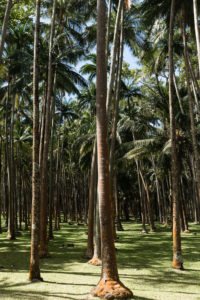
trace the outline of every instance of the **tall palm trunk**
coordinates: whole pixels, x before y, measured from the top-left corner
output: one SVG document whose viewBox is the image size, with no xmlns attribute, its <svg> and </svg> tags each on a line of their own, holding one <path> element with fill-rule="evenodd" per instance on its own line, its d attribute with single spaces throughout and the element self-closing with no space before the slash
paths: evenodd
<svg viewBox="0 0 200 300">
<path fill-rule="evenodd" d="M 174 71 L 173 56 L 173 33 L 175 14 L 175 0 L 172 0 L 171 3 L 170 21 L 169 34 L 169 42 L 168 46 L 169 52 L 169 99 L 170 121 L 170 126 L 171 148 L 171 157 L 172 189 L 173 213 L 173 267 L 178 269 L 182 269 L 183 267 L 182 257 L 181 250 L 180 224 L 179 199 L 179 177 L 177 173 L 178 167 L 177 169 L 176 136 L 175 120 L 174 105 L 174 101 L 173 78 Z"/>
<path fill-rule="evenodd" d="M 45 128 L 44 141 L 43 154 L 41 168 L 41 195 L 40 210 L 41 208 L 40 215 L 40 257 L 47 257 L 48 255 L 47 232 L 47 201 L 48 198 L 47 193 L 48 195 L 47 186 L 47 177 L 48 171 L 47 173 L 48 161 L 48 152 L 49 140 L 50 126 L 51 122 L 50 121 L 50 113 L 52 90 L 52 56 L 53 42 L 55 27 L 56 5 L 57 1 L 55 0 L 54 0 L 53 5 L 52 17 L 51 22 L 50 42 L 49 45 L 49 52 L 48 75 L 48 79 L 47 100 L 47 104 L 45 122 Z"/>
<path fill-rule="evenodd" d="M 32 157 L 33 155 L 32 162 L 32 210 L 31 233 L 31 256 L 30 261 L 29 280 L 42 280 L 41 275 L 40 277 L 39 256 L 38 246 L 39 244 L 39 234 L 40 230 L 39 228 L 40 222 L 39 224 L 40 192 L 40 183 L 39 160 L 39 106 L 38 83 L 38 51 L 39 35 L 40 13 L 40 0 L 36 0 L 36 18 L 35 25 L 34 46 L 34 50 L 33 73 L 33 148 Z"/>
<path fill-rule="evenodd" d="M 106 73 L 107 68 L 106 59 L 106 26 L 105 28 L 106 20 L 106 0 L 98 0 L 97 3 L 97 89 L 96 100 L 97 122 L 97 150 L 98 172 L 98 190 L 100 214 L 100 225 L 102 249 L 102 270 L 101 279 L 98 285 L 91 291 L 92 295 L 102 297 L 113 296 L 113 298 L 117 295 L 118 298 L 125 299 L 132 296 L 132 292 L 127 289 L 120 283 L 117 267 L 112 226 L 111 213 L 111 197 L 110 190 L 109 169 L 109 165 L 108 161 L 109 157 L 108 144 L 107 122 L 106 109 L 107 78 Z"/>
<path fill-rule="evenodd" d="M 95 166 L 95 170 L 94 189 L 94 193 L 95 211 L 94 230 L 94 234 L 93 238 L 94 242 L 94 251 L 92 259 L 88 262 L 90 264 L 98 266 L 98 265 L 102 265 L 101 256 L 101 245 L 100 228 L 99 209 L 99 199 L 97 191 L 97 163 Z"/>
<path fill-rule="evenodd" d="M 51 117 L 52 121 L 51 128 L 51 139 L 50 162 L 50 175 L 49 186 L 50 184 L 49 193 L 49 225 L 48 240 L 55 238 L 53 236 L 53 203 L 54 185 L 54 179 L 53 164 L 54 160 L 53 153 L 54 145 L 55 139 L 54 141 L 55 125 L 55 107 L 56 89 L 56 80 L 57 76 L 55 71 L 54 79 L 53 90 L 53 96 L 51 112 Z"/>
<path fill-rule="evenodd" d="M 96 185 L 95 178 L 95 171 L 97 163 L 97 149 L 96 138 L 95 140 L 93 150 L 91 166 L 90 182 L 89 193 L 89 201 L 88 220 L 88 235 L 87 248 L 86 252 L 85 257 L 90 258 L 92 258 L 94 249 L 93 245 L 94 225 L 94 208 L 95 188 L 95 183 Z"/>
<path fill-rule="evenodd" d="M 107 95 L 106 106 L 108 117 L 109 119 L 109 114 L 111 102 L 113 85 L 114 83 L 115 71 L 116 57 L 117 53 L 117 49 L 118 35 L 120 24 L 121 15 L 121 11 L 124 0 L 119 0 L 118 6 L 116 19 L 115 24 L 114 34 L 112 51 L 111 64 L 110 71 L 108 88 Z"/>
<path fill-rule="evenodd" d="M 6 36 L 6 32 L 8 24 L 9 17 L 11 8 L 13 4 L 12 0 L 8 0 L 7 4 L 4 18 L 3 23 L 1 34 L 0 47 L 0 62 L 1 60 L 4 47 L 5 40 Z"/>
<path fill-rule="evenodd" d="M 193 4 L 194 16 L 195 34 L 196 38 L 197 50 L 198 59 L 199 73 L 199 79 L 200 77 L 200 35 L 199 28 L 198 13 L 198 9 L 197 0 L 193 0 Z"/>
<path fill-rule="evenodd" d="M 108 60 L 109 49 L 109 45 L 110 29 L 111 13 L 112 4 L 112 0 L 109 0 L 108 9 L 107 25 L 106 38 L 106 59 Z"/>
<path fill-rule="evenodd" d="M 184 48 L 184 54 L 185 64 L 186 76 L 187 88 L 188 96 L 189 110 L 190 120 L 191 132 L 193 151 L 195 160 L 196 174 L 197 183 L 198 189 L 198 195 L 200 200 L 200 162 L 198 148 L 195 125 L 194 114 L 194 105 L 192 97 L 190 85 L 191 81 L 190 72 L 189 62 L 188 55 L 189 57 L 188 51 L 186 34 L 185 13 L 183 9 L 182 14 L 182 23 L 181 25 L 182 29 L 182 33 Z"/>
<path fill-rule="evenodd" d="M 10 121 L 10 141 L 8 149 L 8 186 L 9 196 L 8 215 L 8 233 L 7 238 L 10 239 L 15 239 L 15 223 L 14 212 L 15 184 L 15 179 L 14 172 L 15 174 L 14 167 L 14 143 L 13 139 L 14 123 L 15 102 L 15 96 L 12 96 L 11 118 Z"/>
<path fill-rule="evenodd" d="M 114 233 L 114 237 L 116 240 L 115 219 L 115 201 L 113 176 L 114 172 L 115 150 L 116 135 L 117 129 L 118 116 L 119 106 L 120 91 L 121 81 L 121 76 L 123 59 L 123 55 L 124 37 L 123 33 L 124 13 L 124 8 L 122 5 L 121 14 L 120 38 L 119 49 L 118 65 L 117 72 L 116 89 L 115 93 L 114 106 L 113 117 L 112 132 L 111 136 L 110 155 L 109 165 L 110 177 L 111 190 L 112 204 L 113 226 Z"/>
</svg>

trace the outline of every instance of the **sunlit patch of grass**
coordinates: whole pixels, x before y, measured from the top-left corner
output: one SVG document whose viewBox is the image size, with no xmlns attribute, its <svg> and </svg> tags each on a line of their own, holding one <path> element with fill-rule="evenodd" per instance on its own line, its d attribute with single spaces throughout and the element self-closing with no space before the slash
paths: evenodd
<svg viewBox="0 0 200 300">
<path fill-rule="evenodd" d="M 92 287 L 96 285 L 100 279 L 101 267 L 97 267 L 87 264 L 86 260 L 82 258 L 85 251 L 87 237 L 86 233 L 87 227 L 61 223 L 61 230 L 54 233 L 55 239 L 49 242 L 49 250 L 51 258 L 41 260 L 41 272 L 44 282 L 32 283 L 28 282 L 28 274 L 30 254 L 30 236 L 29 232 L 22 232 L 22 236 L 18 237 L 15 241 L 10 241 L 6 239 L 6 232 L 0 235 L 0 299 L 77 299 L 82 300 L 87 298 Z M 141 234 L 141 224 L 130 222 L 123 224 L 125 231 L 117 233 L 119 240 L 116 244 L 119 272 L 121 281 L 132 290 L 136 299 L 144 300 L 156 299 L 163 300 L 200 299 L 200 258 L 199 225 L 191 224 L 190 228 L 192 232 L 189 234 L 182 234 L 182 245 L 185 271 L 176 271 L 171 268 L 172 260 L 172 235 L 170 227 L 167 228 L 161 225 L 157 224 L 157 233 Z M 74 247 L 68 247 L 67 244 L 74 244 Z"/>
</svg>

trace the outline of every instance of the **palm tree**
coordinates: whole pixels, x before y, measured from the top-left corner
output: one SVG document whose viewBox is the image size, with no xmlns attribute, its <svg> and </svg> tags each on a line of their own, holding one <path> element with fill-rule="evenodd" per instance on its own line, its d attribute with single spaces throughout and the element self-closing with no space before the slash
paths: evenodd
<svg viewBox="0 0 200 300">
<path fill-rule="evenodd" d="M 47 175 L 46 177 L 47 172 L 48 152 L 49 141 L 50 135 L 49 137 L 51 121 L 50 111 L 52 94 L 52 58 L 53 44 L 53 40 L 55 31 L 55 27 L 56 7 L 57 2 L 58 1 L 54 0 L 53 5 L 51 24 L 50 40 L 49 47 L 49 53 L 48 74 L 47 93 L 46 108 L 46 112 L 44 120 L 45 121 L 44 132 L 43 149 L 41 169 L 41 191 L 40 214 L 40 257 L 48 257 L 47 234 L 47 209 L 46 211 L 47 203 L 47 194 L 48 196 L 47 187 Z"/>
<path fill-rule="evenodd" d="M 123 299 L 132 297 L 132 292 L 129 290 L 120 282 L 117 267 L 112 226 L 111 211 L 111 196 L 110 191 L 109 168 L 109 154 L 108 147 L 107 124 L 106 108 L 107 80 L 106 47 L 106 1 L 98 0 L 97 5 L 97 94 L 96 98 L 97 120 L 97 144 L 98 178 L 98 189 L 100 213 L 100 227 L 102 248 L 102 270 L 101 279 L 97 286 L 91 292 L 93 296 L 105 297 L 115 297 Z"/>
<path fill-rule="evenodd" d="M 179 216 L 180 212 L 179 192 L 178 171 L 177 164 L 176 141 L 176 134 L 175 119 L 174 112 L 173 79 L 174 68 L 173 61 L 173 33 L 175 13 L 175 0 L 172 0 L 171 3 L 170 21 L 169 34 L 169 90 L 169 99 L 170 121 L 170 129 L 171 145 L 171 149 L 172 155 L 171 153 L 172 183 L 172 190 L 173 212 L 173 267 L 178 269 L 182 269 L 183 267 L 182 257 L 181 250 L 180 225 L 180 218 Z"/>
<path fill-rule="evenodd" d="M 38 85 L 38 47 L 39 35 L 40 13 L 40 0 L 36 0 L 36 21 L 35 25 L 34 48 L 33 74 L 33 147 L 32 170 L 32 205 L 31 240 L 31 254 L 29 276 L 29 280 L 38 280 L 43 281 L 40 275 L 39 260 L 39 253 L 38 249 L 39 243 L 39 232 L 40 232 L 39 228 L 40 194 L 40 189 L 39 185 L 40 183 L 39 160 L 39 108 Z"/>
</svg>

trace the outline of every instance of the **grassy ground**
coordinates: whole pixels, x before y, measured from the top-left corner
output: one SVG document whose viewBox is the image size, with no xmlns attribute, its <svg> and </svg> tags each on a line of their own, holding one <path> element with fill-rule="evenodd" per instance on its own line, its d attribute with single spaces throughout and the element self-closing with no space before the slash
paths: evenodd
<svg viewBox="0 0 200 300">
<path fill-rule="evenodd" d="M 84 253 L 86 244 L 86 233 L 87 227 L 65 224 L 61 224 L 61 231 L 55 233 L 55 240 L 49 242 L 49 250 L 52 256 L 51 258 L 41 260 L 41 271 L 44 282 L 38 283 L 31 283 L 27 280 L 28 274 L 30 251 L 30 236 L 28 232 L 23 232 L 21 237 L 18 237 L 16 241 L 10 241 L 6 239 L 6 233 L 0 234 L 0 299 L 57 299 L 80 300 L 87 299 L 91 288 L 97 284 L 100 277 L 101 267 L 95 267 L 87 264 L 82 257 Z M 145 235 L 141 234 L 141 224 L 123 223 L 125 231 L 118 233 L 119 241 L 116 245 L 119 271 L 121 281 L 134 292 L 134 299 L 147 300 L 156 299 L 163 300 L 200 299 L 200 237 L 198 225 L 191 225 L 192 234 L 182 234 L 184 263 L 185 271 L 176 271 L 171 268 L 172 258 L 172 236 L 169 228 L 157 224 L 157 232 Z M 74 249 L 66 246 L 70 243 L 74 243 Z"/>
</svg>

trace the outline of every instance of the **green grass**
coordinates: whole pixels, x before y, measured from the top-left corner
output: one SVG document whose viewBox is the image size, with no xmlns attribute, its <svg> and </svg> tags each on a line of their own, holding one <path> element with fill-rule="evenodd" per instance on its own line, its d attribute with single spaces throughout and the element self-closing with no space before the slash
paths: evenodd
<svg viewBox="0 0 200 300">
<path fill-rule="evenodd" d="M 6 239 L 6 233 L 0 234 L 0 298 L 3 299 L 66 299 L 70 300 L 77 299 L 81 300 L 87 299 L 91 288 L 97 284 L 100 277 L 101 267 L 95 267 L 87 264 L 82 257 L 85 251 L 87 237 L 85 233 L 88 227 L 65 224 L 61 223 L 61 230 L 55 233 L 55 239 L 49 243 L 49 250 L 52 256 L 51 258 L 41 260 L 41 272 L 44 282 L 32 283 L 28 282 L 28 273 L 30 254 L 30 236 L 29 232 L 22 232 L 22 236 L 18 237 L 16 241 L 10 241 Z M 134 299 L 147 300 L 155 299 L 164 300 L 181 300 L 200 299 L 200 242 L 199 225 L 191 224 L 190 228 L 193 232 L 189 234 L 182 234 L 182 245 L 185 271 L 177 271 L 171 268 L 172 260 L 172 235 L 169 228 L 157 224 L 157 232 L 144 235 L 140 233 L 141 229 L 141 224 L 131 223 L 123 223 L 125 231 L 118 233 L 119 241 L 116 245 L 117 251 L 117 256 L 120 278 L 123 283 L 133 291 L 134 295 Z M 74 243 L 74 248 L 67 247 L 67 243 Z"/>
</svg>

